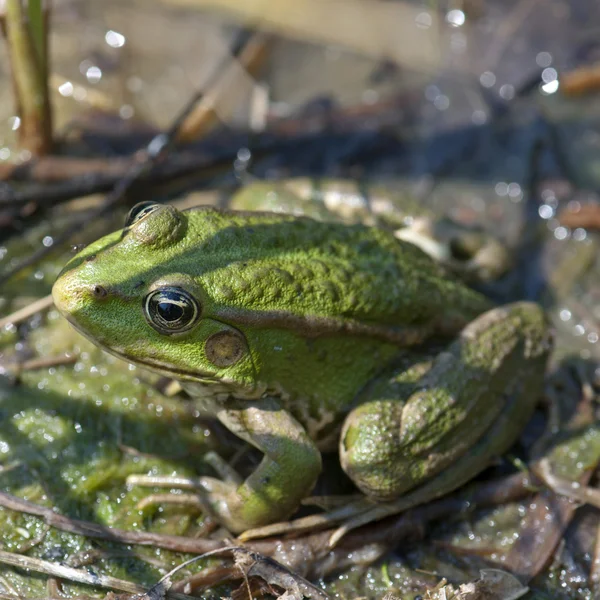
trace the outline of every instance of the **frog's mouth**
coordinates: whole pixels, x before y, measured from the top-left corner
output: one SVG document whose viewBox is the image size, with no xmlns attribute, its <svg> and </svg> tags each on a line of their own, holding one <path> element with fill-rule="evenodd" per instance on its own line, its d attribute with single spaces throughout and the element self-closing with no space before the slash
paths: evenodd
<svg viewBox="0 0 600 600">
<path fill-rule="evenodd" d="M 103 350 L 117 357 L 130 363 L 143 366 L 162 375 L 168 376 L 174 379 L 181 379 L 197 381 L 205 383 L 228 383 L 222 379 L 174 367 L 160 362 L 140 359 L 131 359 L 127 354 L 111 349 L 102 347 Z"/>
<path fill-rule="evenodd" d="M 62 314 L 74 329 L 95 345 L 100 347 L 103 351 L 129 363 L 142 366 L 157 373 L 171 378 L 197 382 L 215 385 L 218 384 L 235 386 L 235 382 L 224 377 L 216 377 L 211 375 L 183 369 L 157 361 L 137 358 L 133 359 L 126 353 L 100 343 L 97 337 L 94 337 L 83 328 L 68 314 Z"/>
</svg>

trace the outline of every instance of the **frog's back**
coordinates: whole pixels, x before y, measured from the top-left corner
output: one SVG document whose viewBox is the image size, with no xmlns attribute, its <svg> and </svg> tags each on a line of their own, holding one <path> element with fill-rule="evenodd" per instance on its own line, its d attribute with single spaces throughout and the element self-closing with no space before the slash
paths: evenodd
<svg viewBox="0 0 600 600">
<path fill-rule="evenodd" d="M 438 330 L 453 331 L 490 306 L 485 299 L 445 273 L 430 257 L 413 245 L 396 239 L 391 232 L 366 226 L 319 222 L 308 218 L 271 213 L 245 213 L 204 208 L 189 211 L 186 241 L 196 249 L 186 269 L 201 278 L 215 305 L 248 312 L 275 313 L 284 311 L 298 316 L 336 318 L 367 325 L 415 327 L 436 322 Z"/>
</svg>

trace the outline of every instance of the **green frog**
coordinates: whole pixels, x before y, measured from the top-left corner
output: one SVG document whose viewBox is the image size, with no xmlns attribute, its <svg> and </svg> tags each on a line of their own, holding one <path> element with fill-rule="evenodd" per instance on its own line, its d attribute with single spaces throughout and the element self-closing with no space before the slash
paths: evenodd
<svg viewBox="0 0 600 600">
<path fill-rule="evenodd" d="M 212 512 L 230 531 L 250 537 L 295 528 L 291 525 L 267 527 L 290 517 L 312 490 L 322 467 L 321 452 L 338 448 L 342 467 L 363 495 L 360 499 L 321 518 L 319 523 L 343 523 L 333 543 L 348 529 L 449 492 L 466 482 L 512 445 L 532 413 L 540 393 L 551 341 L 546 317 L 538 305 L 522 301 L 500 308 L 453 276 L 418 247 L 383 228 L 321 220 L 286 214 L 224 210 L 206 206 L 181 211 L 169 205 L 144 203 L 132 209 L 124 228 L 89 245 L 66 264 L 52 289 L 56 306 L 74 327 L 101 348 L 125 360 L 173 378 L 228 429 L 264 454 L 262 461 L 244 481 L 225 467 L 219 477 L 201 477 L 200 493 Z M 315 518 L 298 522 L 297 529 L 313 525 Z"/>
</svg>

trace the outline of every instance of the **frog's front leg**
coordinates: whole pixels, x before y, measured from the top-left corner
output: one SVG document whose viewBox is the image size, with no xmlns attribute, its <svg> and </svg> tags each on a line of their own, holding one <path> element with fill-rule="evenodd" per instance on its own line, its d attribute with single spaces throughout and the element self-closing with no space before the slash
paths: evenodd
<svg viewBox="0 0 600 600">
<path fill-rule="evenodd" d="M 200 477 L 199 484 L 203 495 L 218 518 L 230 531 L 237 533 L 253 527 L 258 527 L 275 520 L 288 518 L 298 507 L 302 499 L 308 495 L 314 486 L 321 469 L 321 455 L 303 427 L 271 397 L 252 401 L 233 399 L 226 401 L 217 411 L 216 415 L 223 424 L 236 435 L 264 453 L 262 461 L 252 474 L 239 485 L 208 477 Z"/>
</svg>

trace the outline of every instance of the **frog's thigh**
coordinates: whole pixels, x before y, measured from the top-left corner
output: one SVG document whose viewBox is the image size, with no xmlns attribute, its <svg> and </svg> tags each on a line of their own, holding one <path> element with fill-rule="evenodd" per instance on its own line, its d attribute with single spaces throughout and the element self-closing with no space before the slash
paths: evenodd
<svg viewBox="0 0 600 600">
<path fill-rule="evenodd" d="M 464 329 L 455 341 L 434 359 L 429 368 L 394 374 L 370 387 L 369 398 L 361 397 L 361 404 L 348 415 L 340 439 L 340 455 L 343 468 L 365 494 L 378 501 L 390 501 L 425 483 L 423 501 L 448 492 L 470 479 L 511 446 L 530 417 L 541 392 L 546 361 L 551 345 L 543 309 L 534 303 L 520 302 L 491 310 L 477 318 Z"/>
<path fill-rule="evenodd" d="M 239 532 L 289 517 L 299 505 L 301 500 L 310 493 L 321 470 L 321 454 L 302 426 L 272 399 L 265 398 L 254 401 L 232 400 L 216 413 L 220 421 L 235 434 L 264 453 L 261 463 L 247 479 L 238 485 L 207 477 L 201 478 L 201 486 L 213 510 L 228 529 L 233 532 Z"/>
</svg>

